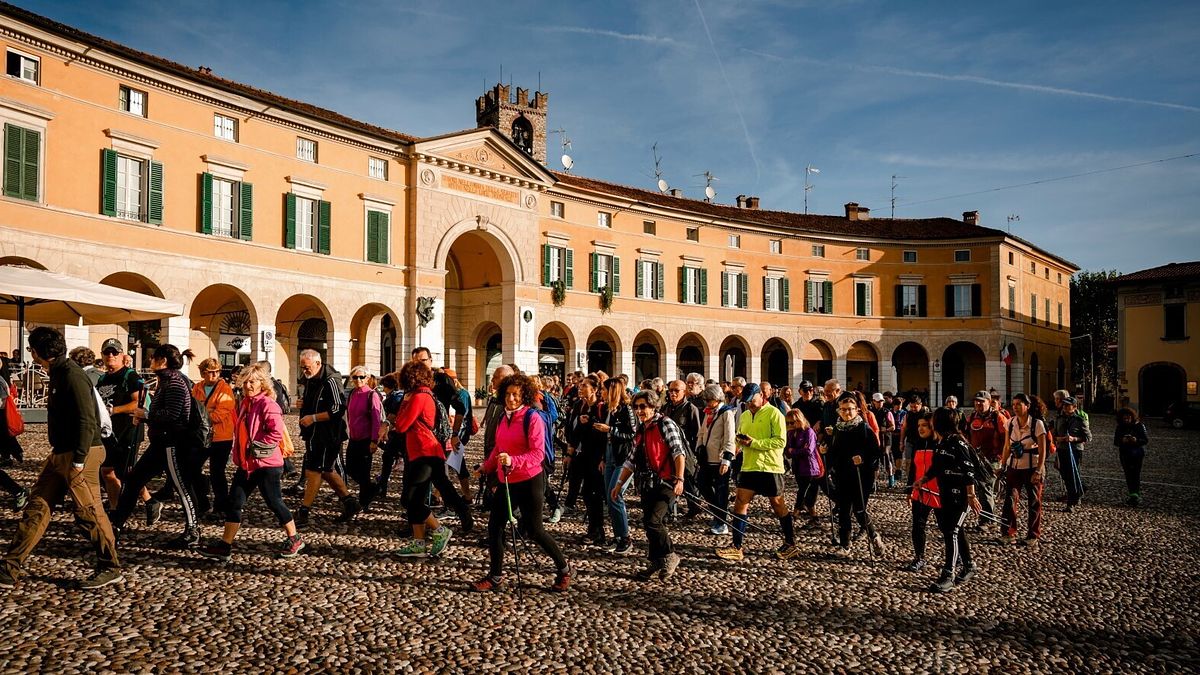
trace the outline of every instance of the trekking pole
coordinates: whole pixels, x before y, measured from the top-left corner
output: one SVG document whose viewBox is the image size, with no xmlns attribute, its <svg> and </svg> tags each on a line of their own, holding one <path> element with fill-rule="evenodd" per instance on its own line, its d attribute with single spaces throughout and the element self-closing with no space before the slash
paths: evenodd
<svg viewBox="0 0 1200 675">
<path fill-rule="evenodd" d="M 1002 526 L 1007 522 L 1002 518 L 998 517 L 993 513 L 981 510 L 978 516 Z M 940 498 L 940 493 L 924 487 L 918 487 L 919 490 Z"/>
<path fill-rule="evenodd" d="M 869 517 L 866 510 L 866 500 L 861 471 L 856 464 L 854 467 L 854 478 L 860 494 L 860 501 L 861 509 L 856 512 L 862 514 L 862 518 L 860 522 L 860 526 L 864 531 L 868 530 L 867 525 L 869 522 Z M 872 539 L 868 547 L 874 549 L 874 538 L 878 536 L 875 532 L 869 531 L 865 533 Z M 878 555 L 882 558 L 882 552 Z"/>
<path fill-rule="evenodd" d="M 834 485 L 832 476 L 827 467 L 825 479 L 826 496 L 829 501 L 829 508 L 830 542 L 835 545 L 840 544 L 840 540 L 837 535 L 836 526 L 836 512 L 837 507 L 833 495 Z"/>
<path fill-rule="evenodd" d="M 683 495 L 699 500 L 700 507 L 706 510 L 710 516 L 717 517 L 723 515 L 731 519 L 735 519 L 739 517 L 733 513 L 720 507 L 710 504 L 693 493 L 689 493 L 685 491 Z M 749 521 L 748 514 L 744 517 L 747 526 L 761 532 L 772 536 L 778 533 L 754 524 Z"/>
<path fill-rule="evenodd" d="M 514 516 L 511 501 L 511 495 L 509 487 L 509 479 L 510 467 L 506 466 L 502 469 L 504 479 L 506 500 L 508 519 L 508 524 L 511 530 L 515 565 L 516 581 L 516 587 L 518 599 L 522 598 L 520 574 L 520 552 L 518 540 L 517 526 L 517 520 Z"/>
</svg>

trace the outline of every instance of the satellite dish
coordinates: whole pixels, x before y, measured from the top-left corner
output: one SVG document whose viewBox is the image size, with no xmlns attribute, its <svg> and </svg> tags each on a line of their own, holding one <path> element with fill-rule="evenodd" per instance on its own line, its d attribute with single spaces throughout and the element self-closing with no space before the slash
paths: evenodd
<svg viewBox="0 0 1200 675">
<path fill-rule="evenodd" d="M 707 199 L 711 200 L 715 197 L 716 193 L 715 189 L 711 186 L 707 186 L 705 189 L 705 192 Z"/>
<path fill-rule="evenodd" d="M 664 193 L 668 191 L 669 187 L 668 182 L 660 178 L 657 182 L 657 186 L 659 191 Z"/>
<path fill-rule="evenodd" d="M 564 169 L 569 170 L 573 167 L 573 160 L 569 154 L 563 154 L 561 158 L 561 162 Z"/>
</svg>

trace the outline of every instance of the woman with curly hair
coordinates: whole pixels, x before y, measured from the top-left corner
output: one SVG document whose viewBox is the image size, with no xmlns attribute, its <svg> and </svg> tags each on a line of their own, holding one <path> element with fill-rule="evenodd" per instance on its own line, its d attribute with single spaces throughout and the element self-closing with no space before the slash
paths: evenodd
<svg viewBox="0 0 1200 675">
<path fill-rule="evenodd" d="M 1042 497 L 1048 446 L 1046 428 L 1044 421 L 1046 407 L 1039 397 L 1018 393 L 1012 397 L 1012 409 L 1014 414 L 1006 426 L 1006 438 L 998 472 L 1002 472 L 1007 486 L 1003 517 L 1007 524 L 1001 539 L 1001 544 L 1012 544 L 1016 542 L 1017 528 L 1017 502 L 1020 492 L 1024 491 L 1027 499 L 1028 523 L 1027 536 L 1022 543 L 1032 548 L 1038 547 L 1042 521 Z"/>
<path fill-rule="evenodd" d="M 400 371 L 400 386 L 406 393 L 393 424 L 393 430 L 405 437 L 405 470 L 403 476 L 403 501 L 413 532 L 412 539 L 395 553 L 403 557 L 435 557 L 441 555 L 449 544 L 453 532 L 438 521 L 431 511 L 426 500 L 436 475 L 445 476 L 445 445 L 438 441 L 433 432 L 436 421 L 436 403 L 432 392 L 433 373 L 429 365 L 419 361 L 412 361 L 405 364 Z"/>
<path fill-rule="evenodd" d="M 555 562 L 557 573 L 551 591 L 562 592 L 569 588 L 574 571 L 563 555 L 557 542 L 544 530 L 542 522 L 546 476 L 543 470 L 546 432 L 543 417 L 533 412 L 531 407 L 539 393 L 529 377 L 515 373 L 502 380 L 497 390 L 503 401 L 504 411 L 497 423 L 495 448 L 476 472 L 477 476 L 495 475 L 498 484 L 489 517 L 487 537 L 489 554 L 489 568 L 487 576 L 471 584 L 470 589 L 479 592 L 493 591 L 501 585 L 506 530 L 511 516 L 519 512 L 520 528 L 526 538 L 536 543 Z"/>
</svg>

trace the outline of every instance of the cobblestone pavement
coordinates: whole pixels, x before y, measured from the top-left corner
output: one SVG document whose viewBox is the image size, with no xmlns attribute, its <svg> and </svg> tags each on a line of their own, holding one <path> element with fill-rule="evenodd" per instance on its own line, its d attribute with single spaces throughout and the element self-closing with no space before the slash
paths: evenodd
<svg viewBox="0 0 1200 675">
<path fill-rule="evenodd" d="M 549 594 L 552 566 L 540 553 L 523 567 L 524 600 L 510 589 L 484 597 L 466 592 L 465 583 L 482 575 L 487 560 L 478 535 L 457 537 L 446 558 L 435 562 L 391 558 L 402 513 L 393 496 L 349 525 L 333 524 L 337 504 L 324 493 L 305 532 L 310 550 L 293 561 L 272 558 L 283 538 L 258 495 L 252 497 L 232 563 L 222 566 L 190 553 L 160 550 L 181 529 L 178 508 L 170 505 L 158 526 L 134 530 L 121 545 L 126 581 L 95 592 L 78 591 L 74 584 L 90 572 L 91 552 L 67 513 L 59 513 L 30 563 L 31 577 L 0 597 L 0 672 L 273 672 L 279 671 L 608 672 L 1029 672 L 1183 672 L 1200 664 L 1196 603 L 1200 433 L 1172 431 L 1152 422 L 1142 509 L 1127 508 L 1111 438 L 1112 418 L 1095 417 L 1096 438 L 1083 465 L 1089 491 L 1083 508 L 1067 515 L 1054 498 L 1062 493 L 1057 477 L 1050 481 L 1043 550 L 995 546 L 993 536 L 974 535 L 978 577 L 943 597 L 924 592 L 937 571 L 914 575 L 899 569 L 911 556 L 909 508 L 898 492 L 878 496 L 871 506 L 890 549 L 884 560 L 871 560 L 864 541 L 855 543 L 851 561 L 833 560 L 820 535 L 801 533 L 802 556 L 784 563 L 769 556 L 779 538 L 752 531 L 744 563 L 716 560 L 711 547 L 728 539 L 710 536 L 701 521 L 672 526 L 684 562 L 675 578 L 643 584 L 630 577 L 644 562 L 644 535 L 635 527 L 638 556 L 621 558 L 583 546 L 584 524 L 575 516 L 549 527 L 580 570 L 576 586 L 566 595 Z M 9 472 L 29 485 L 48 451 L 43 428 L 33 425 L 23 438 L 28 460 Z M 762 500 L 756 503 L 751 522 L 777 531 Z M 3 541 L 10 540 L 18 516 L 6 510 L 0 523 Z M 941 557 L 940 536 L 931 528 L 928 558 Z M 205 538 L 219 537 L 219 525 L 207 524 Z"/>
</svg>

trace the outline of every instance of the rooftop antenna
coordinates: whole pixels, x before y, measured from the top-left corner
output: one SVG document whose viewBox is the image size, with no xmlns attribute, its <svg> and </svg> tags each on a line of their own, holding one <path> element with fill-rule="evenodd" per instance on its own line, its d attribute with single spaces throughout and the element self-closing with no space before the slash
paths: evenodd
<svg viewBox="0 0 1200 675">
<path fill-rule="evenodd" d="M 705 201 L 711 204 L 716 195 L 716 190 L 711 186 L 714 181 L 720 180 L 707 170 L 704 173 L 694 175 L 698 177 L 703 177 L 706 179 L 705 194 L 706 196 Z"/>
<path fill-rule="evenodd" d="M 668 192 L 669 188 L 669 184 L 663 177 L 663 173 L 661 169 L 661 158 L 657 151 L 657 143 L 652 144 L 652 151 L 654 159 L 654 173 L 658 190 L 662 193 Z"/>
<path fill-rule="evenodd" d="M 893 174 L 891 177 L 891 219 L 895 219 L 895 214 L 896 200 L 895 191 L 898 184 L 898 179 L 904 179 L 908 177 L 895 175 Z"/>
<path fill-rule="evenodd" d="M 809 174 L 820 174 L 820 170 L 817 168 L 810 165 L 806 165 L 805 170 L 804 199 L 804 214 L 808 215 L 808 193 L 813 187 L 809 182 Z"/>
<path fill-rule="evenodd" d="M 1011 234 L 1012 227 L 1012 223 L 1015 221 L 1020 222 L 1020 216 L 1016 214 L 1011 214 L 1007 216 L 1008 228 L 1008 233 Z"/>
<path fill-rule="evenodd" d="M 560 143 L 563 153 L 560 159 L 563 169 L 569 172 L 573 165 L 573 159 L 566 151 L 572 147 L 571 141 L 566 134 L 566 129 L 560 128 L 547 132 L 553 134 L 559 134 L 560 138 Z"/>
</svg>

